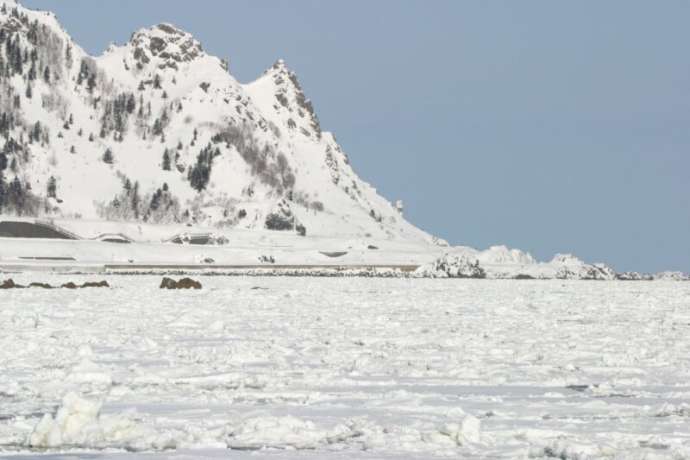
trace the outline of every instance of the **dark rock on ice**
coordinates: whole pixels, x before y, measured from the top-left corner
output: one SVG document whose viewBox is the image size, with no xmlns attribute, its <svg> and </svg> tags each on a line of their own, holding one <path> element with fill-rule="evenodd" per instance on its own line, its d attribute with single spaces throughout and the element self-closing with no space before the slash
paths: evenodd
<svg viewBox="0 0 690 460">
<path fill-rule="evenodd" d="M 36 282 L 32 282 L 29 286 L 29 288 L 36 288 L 49 289 L 53 289 L 53 286 L 49 285 L 50 284 Z"/>
<path fill-rule="evenodd" d="M 109 288 L 110 286 L 108 282 L 106 281 L 103 281 L 99 282 L 86 282 L 80 287 L 85 288 Z"/>
<path fill-rule="evenodd" d="M 198 290 L 202 289 L 201 283 L 190 278 L 183 278 L 179 282 L 167 277 L 162 280 L 162 282 L 159 289 L 171 289 L 169 290 L 178 289 L 191 289 Z"/>
<path fill-rule="evenodd" d="M 0 286 L 0 289 L 20 289 L 24 288 L 24 286 L 16 284 L 12 279 L 7 279 L 9 280 L 5 280 Z"/>
</svg>

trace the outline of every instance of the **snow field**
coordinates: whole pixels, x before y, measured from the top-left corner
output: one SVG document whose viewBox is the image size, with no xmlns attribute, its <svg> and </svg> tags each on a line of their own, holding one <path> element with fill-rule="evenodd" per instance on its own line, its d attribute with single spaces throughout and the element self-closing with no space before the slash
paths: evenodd
<svg viewBox="0 0 690 460">
<path fill-rule="evenodd" d="M 160 277 L 109 277 L 112 290 L 54 291 L 29 290 L 0 292 L 0 456 L 52 455 L 57 458 L 226 458 L 230 448 L 235 458 L 330 458 L 689 458 L 690 376 L 690 287 L 686 283 L 365 279 L 201 278 L 205 290 L 197 292 L 159 291 Z M 37 274 L 16 275 L 16 282 L 36 281 Z M 41 281 L 57 283 L 62 277 L 40 274 Z"/>
</svg>

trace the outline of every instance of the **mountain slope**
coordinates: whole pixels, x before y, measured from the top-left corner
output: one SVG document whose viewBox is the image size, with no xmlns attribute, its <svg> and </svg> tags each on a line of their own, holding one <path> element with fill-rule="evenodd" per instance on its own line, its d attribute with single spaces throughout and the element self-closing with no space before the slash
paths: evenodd
<svg viewBox="0 0 690 460">
<path fill-rule="evenodd" d="M 0 161 L 3 176 L 0 200 L 1 212 L 119 220 L 192 223 L 246 229 L 272 229 L 324 235 L 345 235 L 432 242 L 433 238 L 405 221 L 399 210 L 358 177 L 332 134 L 323 131 L 310 101 L 306 97 L 294 73 L 280 60 L 255 81 L 244 86 L 231 76 L 224 61 L 207 54 L 200 43 L 189 34 L 167 23 L 138 31 L 123 46 L 111 46 L 102 56 L 90 57 L 67 34 L 52 14 L 29 10 L 10 0 L 0 0 L 0 146 L 6 161 Z"/>
</svg>

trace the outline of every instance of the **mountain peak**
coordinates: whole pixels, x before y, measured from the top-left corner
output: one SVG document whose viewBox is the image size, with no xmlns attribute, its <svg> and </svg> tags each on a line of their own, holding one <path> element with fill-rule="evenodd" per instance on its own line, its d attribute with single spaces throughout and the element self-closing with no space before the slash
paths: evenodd
<svg viewBox="0 0 690 460">
<path fill-rule="evenodd" d="M 162 23 L 155 26 L 139 30 L 133 34 L 130 43 L 134 51 L 134 57 L 138 66 L 142 68 L 155 60 L 158 67 L 162 69 L 169 68 L 177 70 L 180 64 L 191 62 L 203 55 L 204 51 L 200 43 L 189 33 L 180 29 L 170 23 Z"/>
<path fill-rule="evenodd" d="M 303 133 L 308 133 L 313 132 L 317 139 L 321 137 L 321 129 L 319 121 L 311 101 L 306 96 L 302 88 L 295 72 L 290 69 L 283 59 L 278 59 L 264 74 L 263 79 L 271 81 L 274 86 L 273 91 L 275 98 L 283 109 L 287 110 L 288 124 L 297 126 L 300 118 L 307 120 L 306 126 L 303 126 Z M 296 113 L 297 118 L 293 117 Z"/>
</svg>

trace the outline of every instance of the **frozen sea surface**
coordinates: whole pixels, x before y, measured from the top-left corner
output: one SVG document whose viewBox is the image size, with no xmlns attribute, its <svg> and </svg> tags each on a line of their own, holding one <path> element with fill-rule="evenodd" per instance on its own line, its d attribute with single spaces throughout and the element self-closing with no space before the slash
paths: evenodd
<svg viewBox="0 0 690 460">
<path fill-rule="evenodd" d="M 664 283 L 274 278 L 201 278 L 205 289 L 197 292 L 159 291 L 160 277 L 109 277 L 113 290 L 0 291 L 0 457 L 67 459 L 256 458 L 281 459 L 563 458 L 690 459 L 690 283 Z M 68 281 L 62 278 L 37 274 L 16 276 L 15 281 Z"/>
</svg>

